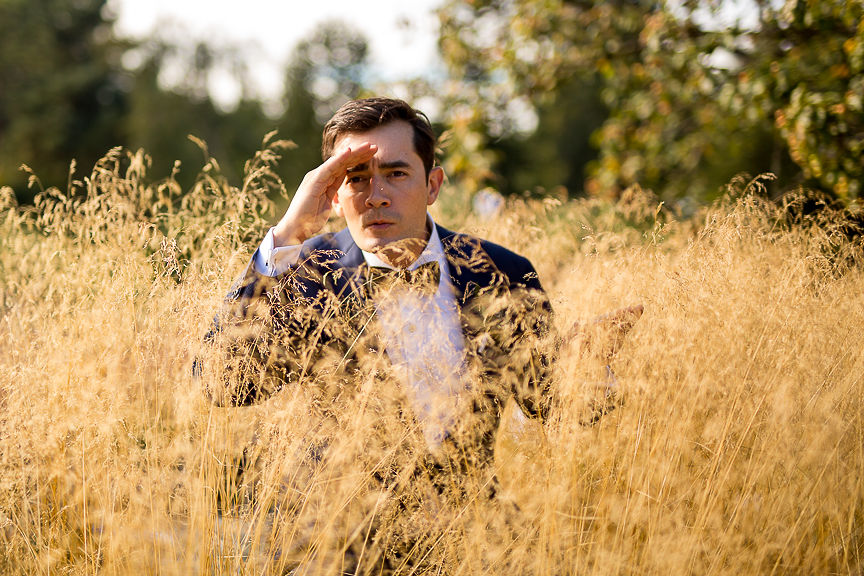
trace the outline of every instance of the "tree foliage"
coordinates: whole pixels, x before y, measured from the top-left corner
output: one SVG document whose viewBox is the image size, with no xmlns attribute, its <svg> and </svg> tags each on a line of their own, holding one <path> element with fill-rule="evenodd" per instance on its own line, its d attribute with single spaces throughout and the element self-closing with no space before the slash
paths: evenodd
<svg viewBox="0 0 864 576">
<path fill-rule="evenodd" d="M 123 138 L 120 143 L 133 149 L 143 148 L 150 154 L 154 167 L 153 176 L 166 178 L 171 172 L 185 190 L 192 185 L 200 168 L 211 156 L 220 159 L 220 167 L 225 176 L 235 182 L 242 176 L 243 162 L 255 152 L 263 135 L 273 129 L 273 121 L 266 116 L 259 101 L 247 98 L 241 99 L 232 111 L 223 110 L 214 104 L 207 89 L 208 79 L 214 65 L 222 59 L 235 57 L 229 49 L 218 54 L 205 44 L 197 43 L 185 47 L 168 45 L 159 38 L 137 48 L 144 61 L 132 72 L 128 98 L 128 111 L 123 120 Z M 160 73 L 169 63 L 185 70 L 183 82 L 169 88 L 163 87 L 159 80 Z M 206 141 L 207 150 L 201 151 L 198 147 Z M 198 141 L 190 141 L 189 135 Z"/>
<path fill-rule="evenodd" d="M 30 202 L 38 189 L 28 189 L 28 172 L 19 170 L 22 163 L 31 167 L 42 188 L 67 188 L 73 159 L 84 172 L 109 150 L 119 145 L 132 150 L 146 149 L 151 178 L 168 179 L 185 191 L 192 187 L 203 164 L 215 162 L 222 176 L 234 182 L 242 178 L 244 162 L 255 153 L 263 136 L 275 129 L 298 145 L 296 149 L 287 151 L 278 169 L 286 184 L 271 191 L 274 198 L 288 195 L 307 171 L 320 162 L 320 136 L 323 122 L 345 99 L 356 97 L 362 90 L 368 47 L 363 35 L 340 22 L 323 23 L 297 45 L 286 72 L 283 111 L 265 111 L 264 103 L 252 96 L 246 62 L 249 55 L 243 46 L 197 40 L 179 35 L 158 35 L 142 41 L 119 41 L 113 33 L 112 17 L 105 0 L 0 0 L 0 185 L 12 186 L 21 201 Z M 214 75 L 226 72 L 241 84 L 239 102 L 228 108 L 215 102 L 210 91 Z"/>
<path fill-rule="evenodd" d="M 592 138 L 599 156 L 588 164 L 586 190 L 598 194 L 613 194 L 636 182 L 651 188 L 666 198 L 709 198 L 738 171 L 777 171 L 785 183 L 806 182 L 847 201 L 859 197 L 863 175 L 860 159 L 864 130 L 862 111 L 864 35 L 862 2 L 789 0 L 781 5 L 761 0 L 747 7 L 720 0 L 689 1 L 672 3 L 637 0 L 604 2 L 587 0 L 449 0 L 441 10 L 441 50 L 454 82 L 446 93 L 455 128 L 454 143 L 478 148 L 516 131 L 508 110 L 516 102 L 540 111 L 557 97 L 559 106 L 569 105 L 560 98 L 568 84 L 600 76 L 602 100 L 610 112 Z M 467 179 L 483 182 L 494 159 L 487 158 Z M 755 20 L 732 19 L 737 5 L 738 17 L 756 16 Z"/>
<path fill-rule="evenodd" d="M 448 74 L 429 74 L 391 90 L 441 114 L 435 120 L 446 130 L 444 164 L 450 177 L 466 195 L 490 185 L 506 193 L 522 192 L 615 195 L 633 183 L 652 189 L 665 200 L 711 200 L 736 173 L 775 172 L 777 189 L 803 183 L 852 204 L 862 195 L 864 131 L 864 6 L 861 1 L 793 0 L 690 0 L 666 2 L 647 0 L 446 0 L 440 11 L 439 43 Z M 186 189 L 205 158 L 187 134 L 208 142 L 210 157 L 219 158 L 225 177 L 236 180 L 262 136 L 274 129 L 297 144 L 278 167 L 289 192 L 318 161 L 322 122 L 346 99 L 366 94 L 368 45 L 363 35 L 344 22 L 326 22 L 298 44 L 286 70 L 282 113 L 267 109 L 249 90 L 242 47 L 166 38 L 134 43 L 115 38 L 105 0 L 0 0 L 0 184 L 11 185 L 27 201 L 22 164 L 30 164 L 46 186 L 65 186 L 71 159 L 86 167 L 115 145 L 147 149 L 154 159 L 153 175 L 175 178 Z M 209 90 L 214 71 L 227 72 L 242 83 L 240 101 L 230 110 L 215 104 Z M 121 59 L 132 50 L 138 65 L 124 68 Z M 163 81 L 167 69 L 175 71 L 170 86 Z"/>
<path fill-rule="evenodd" d="M 288 187 L 296 187 L 306 172 L 320 163 L 321 134 L 324 124 L 345 100 L 357 97 L 362 92 L 368 54 L 368 43 L 363 35 L 342 22 L 330 21 L 322 24 L 296 46 L 285 74 L 284 111 L 278 123 L 278 130 L 283 137 L 291 139 L 297 146 L 280 170 Z"/>
<path fill-rule="evenodd" d="M 768 112 L 773 113 L 776 126 L 789 148 L 790 153 L 805 175 L 844 200 L 861 197 L 864 181 L 864 103 L 864 4 L 859 0 L 848 2 L 788 2 L 779 13 L 768 12 L 766 29 L 769 39 L 762 39 L 766 50 L 768 40 L 773 36 L 773 59 L 761 58 L 755 71 L 771 79 L 765 91 L 750 78 L 743 79 L 750 95 Z"/>
<path fill-rule="evenodd" d="M 46 179 L 55 183 L 66 182 L 70 159 L 77 157 L 83 163 L 91 165 L 122 138 L 120 122 L 126 107 L 125 75 L 120 65 L 120 57 L 126 47 L 111 35 L 111 22 L 105 11 L 106 0 L 1 0 L 0 5 L 0 182 L 23 189 L 26 175 L 18 170 L 21 164 L 30 164 Z"/>
</svg>

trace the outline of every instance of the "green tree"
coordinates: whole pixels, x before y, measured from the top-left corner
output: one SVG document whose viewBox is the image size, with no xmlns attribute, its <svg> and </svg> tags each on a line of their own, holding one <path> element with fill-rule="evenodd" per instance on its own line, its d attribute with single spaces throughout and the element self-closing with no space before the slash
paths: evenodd
<svg viewBox="0 0 864 576">
<path fill-rule="evenodd" d="M 215 65 L 240 65 L 241 57 L 232 46 L 222 46 L 217 50 L 199 41 L 188 46 L 173 45 L 156 38 L 138 49 L 144 60 L 135 71 L 129 97 L 129 108 L 124 124 L 125 139 L 121 142 L 132 149 L 143 148 L 152 156 L 155 177 L 167 177 L 172 171 L 176 160 L 180 162 L 180 172 L 175 176 L 183 189 L 190 186 L 205 161 L 198 145 L 187 138 L 190 134 L 206 144 L 208 153 L 218 161 L 224 176 L 236 183 L 241 177 L 244 163 L 259 147 L 263 135 L 273 129 L 275 122 L 267 117 L 259 101 L 244 96 L 232 110 L 222 110 L 214 104 L 208 89 L 208 78 Z M 183 82 L 169 88 L 161 87 L 159 80 L 160 71 L 168 64 L 184 71 Z M 243 88 L 241 94 L 249 94 L 248 88 Z M 235 76 L 243 80 L 242 70 Z"/>
<path fill-rule="evenodd" d="M 361 96 L 367 64 L 368 43 L 364 36 L 345 23 L 331 20 L 322 24 L 296 46 L 285 75 L 284 106 L 285 110 L 278 124 L 279 136 L 292 140 L 298 147 L 289 153 L 279 170 L 289 191 L 293 192 L 306 173 L 321 162 L 320 149 L 322 128 L 327 120 L 346 100 Z"/>
<path fill-rule="evenodd" d="M 571 196 L 584 194 L 586 166 L 597 158 L 597 152 L 591 143 L 591 136 L 601 126 L 608 115 L 608 110 L 601 98 L 599 80 L 594 76 L 582 75 L 561 83 L 558 89 L 538 103 L 536 110 L 536 129 L 527 134 L 519 132 L 489 141 L 488 146 L 494 154 L 493 185 L 504 194 L 515 194 L 527 191 L 541 195 L 555 191 L 563 191 Z M 523 109 L 522 114 L 530 113 Z"/>
<path fill-rule="evenodd" d="M 119 59 L 127 46 L 114 38 L 104 0 L 2 0 L 0 4 L 0 144 L 0 183 L 13 186 L 24 201 L 32 196 L 25 189 L 26 176 L 17 169 L 22 164 L 28 164 L 38 173 L 44 185 L 64 185 L 67 179 L 70 161 L 76 157 L 81 165 L 90 165 L 106 151 L 107 147 L 121 141 L 120 119 L 126 111 L 128 75 L 122 72 Z"/>
<path fill-rule="evenodd" d="M 864 185 L 864 38 L 864 5 L 861 1 L 839 2 L 790 0 L 779 10 L 772 10 L 770 4 L 762 5 L 760 33 L 752 36 L 757 45 L 749 55 L 752 74 L 740 77 L 740 92 L 762 108 L 766 116 L 772 117 L 792 157 L 808 180 L 848 202 L 861 197 Z"/>
<path fill-rule="evenodd" d="M 508 123 L 497 118 L 508 102 L 521 98 L 539 109 L 556 97 L 562 106 L 568 103 L 561 97 L 569 80 L 597 71 L 602 79 L 601 94 L 610 113 L 593 137 L 599 157 L 588 166 L 587 190 L 599 194 L 614 194 L 633 182 L 652 188 L 664 198 L 711 198 L 736 171 L 778 171 L 788 184 L 804 180 L 850 202 L 860 194 L 862 123 L 862 52 L 862 2 L 788 1 L 783 5 L 760 0 L 752 5 L 756 23 L 726 22 L 736 3 L 713 0 L 668 3 L 643 0 L 605 2 L 584 0 L 451 0 L 441 9 L 441 49 L 452 76 L 458 79 L 446 93 L 457 134 L 454 140 L 469 152 L 484 148 L 476 143 L 496 136 L 497 127 Z M 479 176 L 467 174 L 469 179 L 483 178 L 491 163 L 479 154 Z"/>
</svg>

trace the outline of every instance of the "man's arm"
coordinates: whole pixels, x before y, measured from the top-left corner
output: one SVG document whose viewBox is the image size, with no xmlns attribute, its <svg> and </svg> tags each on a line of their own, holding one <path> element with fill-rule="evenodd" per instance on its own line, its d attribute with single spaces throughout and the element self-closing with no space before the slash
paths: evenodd
<svg viewBox="0 0 864 576">
<path fill-rule="evenodd" d="M 496 383 L 494 395 L 501 406 L 512 396 L 526 415 L 542 419 L 546 418 L 553 403 L 551 380 L 552 367 L 557 354 L 557 336 L 555 332 L 551 304 L 530 261 L 494 243 L 482 241 L 476 250 L 464 250 L 466 267 L 474 269 L 481 286 L 463 312 L 468 320 L 470 337 L 479 339 L 484 368 L 486 383 Z"/>
<path fill-rule="evenodd" d="M 377 150 L 375 145 L 363 144 L 353 150 L 349 148 L 340 151 L 305 176 L 285 214 L 268 234 L 244 271 L 229 291 L 222 307 L 204 341 L 212 345 L 208 348 L 208 365 L 213 373 L 205 375 L 203 359 L 197 359 L 193 370 L 197 376 L 205 376 L 207 395 L 216 403 L 222 405 L 247 405 L 268 397 L 308 363 L 310 348 L 317 343 L 315 322 L 311 310 L 315 304 L 315 282 L 302 273 L 302 263 L 297 267 L 301 244 L 319 232 L 329 217 L 333 198 L 344 180 L 349 168 L 370 160 Z M 274 258 L 279 252 L 288 253 L 285 259 Z"/>
<path fill-rule="evenodd" d="M 614 389 L 615 378 L 609 364 L 622 345 L 625 338 L 643 313 L 643 306 L 639 304 L 623 308 L 598 316 L 586 323 L 577 323 L 566 333 L 559 337 L 554 328 L 551 305 L 533 267 L 529 261 L 522 259 L 516 273 L 508 274 L 511 282 L 510 293 L 518 296 L 514 299 L 518 320 L 509 323 L 517 328 L 520 336 L 515 347 L 514 361 L 521 356 L 525 360 L 516 363 L 524 373 L 515 391 L 516 400 L 526 414 L 545 419 L 554 402 L 551 378 L 554 364 L 561 353 L 576 353 L 585 360 L 593 360 L 605 365 L 606 378 L 600 385 L 603 389 L 603 401 L 591 406 L 592 416 L 585 423 L 594 423 L 605 413 L 614 409 L 618 400 Z"/>
<path fill-rule="evenodd" d="M 523 274 L 523 281 L 511 287 L 511 293 L 518 302 L 517 309 L 521 318 L 516 324 L 519 330 L 519 337 L 515 345 L 514 358 L 523 357 L 522 369 L 525 375 L 516 383 L 515 396 L 518 404 L 527 415 L 546 420 L 554 402 L 552 380 L 553 365 L 559 355 L 559 339 L 555 330 L 551 303 L 533 267 L 529 264 L 530 269 Z"/>
</svg>

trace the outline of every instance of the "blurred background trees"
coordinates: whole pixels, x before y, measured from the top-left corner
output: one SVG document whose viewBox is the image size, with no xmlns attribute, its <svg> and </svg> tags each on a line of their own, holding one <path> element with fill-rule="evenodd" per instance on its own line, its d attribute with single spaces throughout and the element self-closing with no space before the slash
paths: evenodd
<svg viewBox="0 0 864 576">
<path fill-rule="evenodd" d="M 861 195 L 864 124 L 862 59 L 864 55 L 864 6 L 860 1 L 802 0 L 741 2 L 710 0 L 661 3 L 650 0 L 449 0 L 441 10 L 441 50 L 455 83 L 447 94 L 460 135 L 453 140 L 484 150 L 492 167 L 514 164 L 508 153 L 514 140 L 526 144 L 539 133 L 521 131 L 512 114 L 501 120 L 508 104 L 520 102 L 519 109 L 561 129 L 561 113 L 582 118 L 564 138 L 539 144 L 554 147 L 554 173 L 574 169 L 565 146 L 591 139 L 594 154 L 579 154 L 586 178 L 581 182 L 566 181 L 569 192 L 614 195 L 630 184 L 642 184 L 668 200 L 708 201 L 736 172 L 775 172 L 782 187 L 800 184 L 819 188 L 847 202 Z M 470 181 L 481 181 L 506 175 L 505 169 L 467 175 Z M 501 185 L 525 188 L 521 177 L 512 177 Z M 542 174 L 543 163 L 526 169 Z M 469 162 L 458 166 L 470 172 Z"/>
<path fill-rule="evenodd" d="M 284 112 L 277 125 L 280 135 L 293 141 L 298 146 L 279 170 L 288 186 L 297 186 L 307 171 L 321 163 L 321 133 L 327 120 L 346 100 L 360 96 L 367 64 L 368 46 L 366 39 L 347 24 L 340 22 L 325 22 L 296 46 L 292 59 L 286 71 L 284 97 Z"/>
<path fill-rule="evenodd" d="M 184 189 L 189 187 L 205 162 L 205 154 L 216 159 L 224 176 L 238 183 L 244 164 L 260 146 L 265 134 L 275 129 L 298 145 L 280 163 L 280 175 L 289 183 L 297 183 L 320 159 L 320 136 L 324 121 L 346 99 L 360 94 L 368 50 L 366 40 L 344 23 L 325 23 L 297 45 L 292 61 L 286 66 L 283 109 L 268 115 L 263 103 L 250 96 L 243 47 L 178 39 L 153 38 L 141 43 L 117 40 L 112 30 L 112 17 L 105 0 L 0 0 L 0 185 L 12 186 L 21 202 L 31 201 L 36 191 L 27 187 L 28 174 L 18 169 L 25 163 L 37 174 L 43 186 L 65 187 L 73 158 L 77 161 L 76 179 L 88 174 L 95 161 L 116 145 L 146 150 L 153 162 L 151 173 L 161 178 L 174 177 Z M 209 78 L 216 68 L 229 69 L 241 84 L 241 97 L 229 110 L 217 105 L 209 90 Z M 161 77 L 171 70 L 176 80 L 167 88 Z M 187 138 L 189 134 L 207 144 L 206 152 Z"/>
<path fill-rule="evenodd" d="M 634 183 L 653 190 L 661 199 L 687 206 L 712 200 L 737 173 L 775 172 L 774 194 L 798 184 L 817 189 L 848 204 L 861 197 L 864 133 L 864 8 L 861 1 L 687 0 L 671 3 L 642 0 L 444 0 L 439 10 L 439 46 L 447 74 L 412 82 L 411 99 L 435 103 L 436 123 L 448 129 L 443 160 L 453 185 L 467 195 L 489 186 L 503 193 L 615 196 Z M 70 161 L 76 158 L 82 174 L 112 146 L 143 147 L 153 158 L 153 173 L 167 178 L 179 159 L 178 181 L 186 188 L 203 163 L 202 151 L 185 137 L 190 133 L 206 142 L 227 178 L 236 180 L 266 133 L 274 129 L 297 144 L 279 166 L 289 192 L 318 160 L 322 124 L 345 99 L 388 89 L 370 81 L 367 39 L 344 22 L 327 22 L 298 44 L 286 68 L 281 110 L 268 109 L 247 90 L 244 48 L 200 42 L 185 43 L 156 38 L 138 44 L 116 38 L 105 0 L 0 0 L 0 184 L 13 186 L 22 202 L 31 198 L 20 164 L 31 165 L 44 184 L 65 187 Z M 242 86 L 237 103 L 228 109 L 213 102 L 208 79 L 214 68 L 229 69 Z M 168 67 L 181 79 L 168 86 L 161 79 Z"/>
<path fill-rule="evenodd" d="M 90 166 L 110 148 L 124 141 L 122 126 L 128 104 L 128 75 L 123 71 L 120 60 L 123 53 L 129 47 L 113 38 L 110 22 L 102 14 L 104 0 L 73 2 L 66 0 L 1 0 L 0 5 L 0 183 L 13 186 L 23 194 L 25 175 L 18 171 L 20 164 L 27 163 L 37 170 L 44 180 L 56 185 L 65 184 L 70 162 L 75 157 L 81 164 Z"/>
</svg>

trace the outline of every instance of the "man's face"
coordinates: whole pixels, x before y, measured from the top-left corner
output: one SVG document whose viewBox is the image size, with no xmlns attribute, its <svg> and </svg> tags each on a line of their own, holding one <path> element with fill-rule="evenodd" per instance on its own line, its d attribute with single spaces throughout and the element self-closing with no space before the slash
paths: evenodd
<svg viewBox="0 0 864 576">
<path fill-rule="evenodd" d="M 350 233 L 359 247 L 367 252 L 376 252 L 385 246 L 407 240 L 404 244 L 412 244 L 409 239 L 422 239 L 421 249 L 428 237 L 426 226 L 426 208 L 436 201 L 443 178 L 443 171 L 437 167 L 432 169 L 427 179 L 422 161 L 415 150 L 413 142 L 413 129 L 406 121 L 395 121 L 367 132 L 344 134 L 335 141 L 335 150 L 354 149 L 366 142 L 377 145 L 377 151 L 371 161 L 351 168 L 333 200 L 334 210 L 346 219 Z"/>
</svg>

